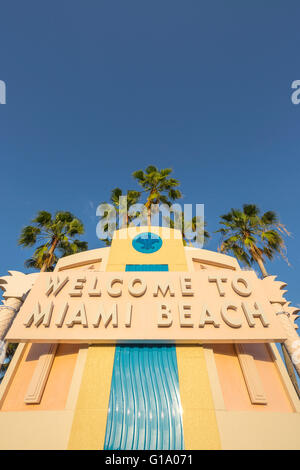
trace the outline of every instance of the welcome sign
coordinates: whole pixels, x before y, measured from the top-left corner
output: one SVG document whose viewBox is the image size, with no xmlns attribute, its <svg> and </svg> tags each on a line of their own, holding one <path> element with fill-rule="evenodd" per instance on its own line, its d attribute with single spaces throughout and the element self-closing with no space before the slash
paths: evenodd
<svg viewBox="0 0 300 470">
<path fill-rule="evenodd" d="M 263 284 L 254 272 L 219 272 L 212 269 L 198 272 L 115 272 L 77 271 L 73 273 L 41 273 L 23 305 L 6 337 L 8 341 L 94 343 L 135 342 L 184 342 L 188 343 L 247 342 L 283 342 L 286 337 L 278 319 L 274 313 Z"/>
</svg>

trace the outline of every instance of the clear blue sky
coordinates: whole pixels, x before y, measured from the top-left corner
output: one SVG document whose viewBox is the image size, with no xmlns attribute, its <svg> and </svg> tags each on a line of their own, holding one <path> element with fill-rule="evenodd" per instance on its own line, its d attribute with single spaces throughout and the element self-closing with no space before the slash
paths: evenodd
<svg viewBox="0 0 300 470">
<path fill-rule="evenodd" d="M 24 270 L 24 260 L 32 253 L 17 246 L 19 232 L 38 210 L 72 210 L 86 225 L 86 239 L 91 249 L 100 246 L 95 233 L 96 224 L 95 209 L 100 202 L 107 200 L 112 187 L 134 188 L 130 173 L 149 164 L 174 168 L 174 176 L 181 180 L 185 203 L 204 203 L 209 232 L 217 231 L 219 215 L 245 203 L 256 203 L 264 210 L 275 209 L 293 235 L 287 242 L 291 268 L 281 259 L 267 265 L 269 271 L 288 283 L 288 297 L 295 305 L 300 304 L 299 281 L 300 266 L 299 243 L 300 233 L 299 208 L 299 149 L 300 107 L 291 103 L 291 82 L 299 78 L 300 0 L 225 0 L 109 0 L 83 0 L 21 1 L 11 0 L 1 4 L 0 48 L 1 52 L 0 77 L 7 84 L 7 105 L 0 105 L 1 205 L 1 244 L 0 273 L 5 274 L 7 269 Z M 207 249 L 216 250 L 219 236 L 213 235 Z"/>
</svg>

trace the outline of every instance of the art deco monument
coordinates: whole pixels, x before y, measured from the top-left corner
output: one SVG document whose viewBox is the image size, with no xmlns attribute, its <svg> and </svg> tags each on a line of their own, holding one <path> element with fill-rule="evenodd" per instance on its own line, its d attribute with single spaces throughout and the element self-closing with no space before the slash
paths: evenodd
<svg viewBox="0 0 300 470">
<path fill-rule="evenodd" d="M 208 250 L 184 247 L 179 231 L 158 227 L 139 227 L 115 232 L 111 247 L 92 250 L 59 259 L 54 272 L 25 275 L 12 271 L 0 279 L 0 286 L 4 292 L 4 300 L 0 310 L 0 330 L 2 350 L 7 342 L 19 344 L 0 387 L 0 448 L 5 449 L 230 449 L 300 449 L 300 402 L 275 345 L 284 341 L 298 368 L 299 339 L 294 322 L 297 309 L 291 307 L 285 298 L 284 284 L 271 275 L 261 281 L 252 270 L 242 270 L 235 258 Z"/>
</svg>

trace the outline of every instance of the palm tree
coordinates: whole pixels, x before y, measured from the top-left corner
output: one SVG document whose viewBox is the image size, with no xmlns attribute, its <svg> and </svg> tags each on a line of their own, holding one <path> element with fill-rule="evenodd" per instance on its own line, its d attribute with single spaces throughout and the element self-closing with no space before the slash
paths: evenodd
<svg viewBox="0 0 300 470">
<path fill-rule="evenodd" d="M 143 188 L 143 192 L 148 193 L 146 203 L 148 223 L 149 227 L 151 224 L 151 205 L 161 203 L 169 205 L 174 201 L 182 197 L 181 192 L 176 188 L 180 185 L 179 181 L 168 176 L 172 173 L 172 168 L 168 168 L 159 170 L 156 166 L 151 165 L 146 168 L 145 172 L 142 170 L 134 171 L 133 176 L 137 181 L 139 185 Z"/>
<path fill-rule="evenodd" d="M 41 272 L 52 271 L 57 261 L 58 257 L 55 252 L 57 252 L 61 257 L 87 250 L 88 246 L 86 242 L 79 240 L 74 236 L 84 234 L 84 228 L 83 223 L 70 212 L 59 211 L 53 216 L 48 211 L 39 211 L 36 217 L 32 221 L 32 225 L 27 226 L 22 229 L 18 244 L 24 247 L 31 247 L 37 243 L 41 244 L 36 248 L 32 257 L 25 262 L 25 266 L 40 269 Z"/>
<path fill-rule="evenodd" d="M 219 231 L 222 236 L 220 251 L 225 253 L 230 252 L 245 265 L 250 266 L 257 262 L 263 277 L 267 277 L 268 274 L 264 264 L 266 259 L 272 260 L 277 253 L 286 259 L 285 253 L 286 249 L 283 237 L 284 233 L 288 235 L 290 234 L 279 220 L 277 214 L 273 211 L 268 211 L 261 215 L 260 210 L 255 204 L 243 204 L 243 210 L 233 209 L 226 214 L 221 216 L 221 220 L 220 224 L 224 226 Z M 290 377 L 299 397 L 299 389 L 291 357 L 292 351 L 289 352 L 284 344 L 282 344 L 282 350 L 288 372 Z"/>
<path fill-rule="evenodd" d="M 33 225 L 26 226 L 22 229 L 18 244 L 24 247 L 29 247 L 34 246 L 37 242 L 41 244 L 36 249 L 32 257 L 25 261 L 25 267 L 38 269 L 42 272 L 53 270 L 58 259 L 55 250 L 59 253 L 61 257 L 87 250 L 88 246 L 87 242 L 81 241 L 73 237 L 84 234 L 84 227 L 82 222 L 69 212 L 59 211 L 53 217 L 48 211 L 39 211 L 37 215 L 32 221 Z M 16 349 L 17 345 L 11 343 L 7 345 L 5 361 L 0 368 L 0 382 L 1 382 L 10 363 Z"/>
<path fill-rule="evenodd" d="M 220 249 L 221 252 L 230 252 L 245 265 L 250 266 L 257 262 L 263 277 L 269 276 L 264 265 L 266 259 L 272 260 L 277 253 L 286 259 L 285 254 L 286 249 L 283 237 L 283 234 L 289 234 L 285 227 L 281 224 L 276 213 L 272 211 L 268 211 L 261 215 L 260 210 L 255 204 L 243 204 L 243 210 L 233 209 L 228 213 L 221 216 L 221 220 L 220 224 L 224 227 L 217 231 L 222 234 L 222 239 Z"/>
<path fill-rule="evenodd" d="M 114 207 L 117 214 L 122 214 L 124 218 L 121 222 L 119 219 L 120 225 L 115 228 L 119 228 L 122 226 L 126 225 L 134 218 L 128 215 L 128 209 L 138 202 L 140 198 L 141 192 L 133 190 L 128 190 L 126 194 L 123 194 L 123 190 L 117 187 L 112 190 L 111 193 L 110 200 Z M 120 198 L 126 196 L 127 198 L 127 211 L 122 210 L 122 204 Z M 111 239 L 107 237 L 105 238 L 100 238 L 101 242 L 103 240 L 108 247 L 111 243 Z M 104 227 L 104 231 L 108 233 L 108 222 Z"/>
<path fill-rule="evenodd" d="M 193 244 L 197 240 L 197 236 L 203 232 L 203 245 L 207 242 L 210 237 L 209 232 L 205 228 L 207 224 L 199 217 L 195 216 L 189 221 L 184 221 L 184 213 L 181 213 L 181 229 L 183 241 L 184 246 L 193 246 Z M 175 228 L 175 221 L 167 216 L 165 219 L 167 224 L 172 228 Z M 192 238 L 187 236 L 186 229 L 195 233 Z M 198 228 L 198 234 L 195 232 Z"/>
</svg>

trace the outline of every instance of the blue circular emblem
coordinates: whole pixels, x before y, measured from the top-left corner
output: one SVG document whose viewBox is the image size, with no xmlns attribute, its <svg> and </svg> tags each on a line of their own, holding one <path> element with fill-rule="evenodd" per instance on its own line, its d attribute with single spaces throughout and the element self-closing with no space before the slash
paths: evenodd
<svg viewBox="0 0 300 470">
<path fill-rule="evenodd" d="M 133 248 L 137 251 L 143 253 L 153 253 L 157 251 L 161 248 L 162 244 L 162 239 L 157 235 L 150 232 L 147 232 L 140 234 L 135 237 L 132 242 Z"/>
</svg>

